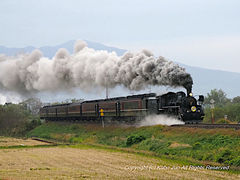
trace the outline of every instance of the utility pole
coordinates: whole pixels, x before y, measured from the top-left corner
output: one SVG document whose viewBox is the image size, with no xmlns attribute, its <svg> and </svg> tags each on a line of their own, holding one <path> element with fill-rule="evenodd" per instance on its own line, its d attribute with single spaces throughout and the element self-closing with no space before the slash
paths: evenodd
<svg viewBox="0 0 240 180">
<path fill-rule="evenodd" d="M 108 83 L 106 83 L 106 98 L 107 100 L 109 96 Z"/>
<path fill-rule="evenodd" d="M 211 117 L 212 123 L 213 125 L 215 120 L 214 111 L 214 105 L 215 101 L 212 99 L 210 100 L 211 106 Z"/>
<path fill-rule="evenodd" d="M 105 77 L 105 81 L 106 91 L 106 99 L 110 98 L 109 97 L 109 93 L 108 80 L 108 76 L 109 78 L 108 73 Z"/>
</svg>

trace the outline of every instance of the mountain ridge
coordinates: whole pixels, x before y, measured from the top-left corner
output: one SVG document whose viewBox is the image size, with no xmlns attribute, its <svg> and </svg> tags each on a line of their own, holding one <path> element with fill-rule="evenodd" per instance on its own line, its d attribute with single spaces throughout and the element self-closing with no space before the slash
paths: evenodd
<svg viewBox="0 0 240 180">
<path fill-rule="evenodd" d="M 29 53 L 33 51 L 35 49 L 39 49 L 43 53 L 45 57 L 51 58 L 54 56 L 58 49 L 63 48 L 67 49 L 70 53 L 73 53 L 73 48 L 76 41 L 74 40 L 69 40 L 69 41 L 62 43 L 58 45 L 52 46 L 42 46 L 40 47 L 28 46 L 21 48 L 10 47 L 6 47 L 2 45 L 0 45 L 0 53 L 10 56 L 14 56 L 21 53 Z M 114 51 L 115 52 L 119 55 L 120 55 L 124 54 L 127 50 L 122 49 L 113 47 L 107 46 L 103 44 L 90 41 L 86 40 L 83 40 L 89 45 L 87 46 L 96 50 L 106 50 L 110 52 Z"/>
</svg>

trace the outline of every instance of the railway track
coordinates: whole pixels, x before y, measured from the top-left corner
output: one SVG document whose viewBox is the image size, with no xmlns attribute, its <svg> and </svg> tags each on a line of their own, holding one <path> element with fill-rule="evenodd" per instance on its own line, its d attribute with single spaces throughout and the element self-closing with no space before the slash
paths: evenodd
<svg viewBox="0 0 240 180">
<path fill-rule="evenodd" d="M 230 128 L 238 130 L 240 129 L 240 124 L 180 124 L 178 125 L 171 125 L 171 127 L 183 127 L 198 128 L 212 129 L 219 128 Z"/>
</svg>

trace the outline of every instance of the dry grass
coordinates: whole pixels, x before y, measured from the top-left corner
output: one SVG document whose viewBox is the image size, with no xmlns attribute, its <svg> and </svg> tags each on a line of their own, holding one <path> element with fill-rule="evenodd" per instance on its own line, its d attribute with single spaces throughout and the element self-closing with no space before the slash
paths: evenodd
<svg viewBox="0 0 240 180">
<path fill-rule="evenodd" d="M 174 142 L 168 147 L 172 148 L 183 147 L 193 147 L 191 145 L 187 144 L 182 144 L 175 142 Z"/>
<path fill-rule="evenodd" d="M 65 133 L 60 134 L 52 133 L 51 136 L 53 139 L 57 139 L 63 141 L 67 141 L 72 137 L 75 135 L 73 134 L 68 133 L 64 134 Z"/>
<path fill-rule="evenodd" d="M 3 137 L 0 136 L 0 146 L 2 147 L 17 146 L 30 146 L 43 145 L 47 145 L 48 143 L 38 141 L 30 139 L 22 139 Z"/>
<path fill-rule="evenodd" d="M 239 179 L 240 175 L 231 174 L 221 171 L 215 171 L 203 169 L 204 170 L 184 169 L 169 169 L 173 166 L 177 167 L 177 165 L 169 162 L 154 158 L 128 153 L 107 151 L 103 149 L 82 148 L 56 147 L 52 147 L 50 148 L 10 149 L 0 150 L 0 179 L 86 179 L 144 179 Z M 165 169 L 160 167 L 165 167 Z"/>
</svg>

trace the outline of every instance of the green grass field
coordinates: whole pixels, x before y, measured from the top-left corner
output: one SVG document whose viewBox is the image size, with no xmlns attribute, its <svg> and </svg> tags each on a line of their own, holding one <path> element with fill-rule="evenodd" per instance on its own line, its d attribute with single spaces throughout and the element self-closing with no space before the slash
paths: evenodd
<svg viewBox="0 0 240 180">
<path fill-rule="evenodd" d="M 77 144 L 88 144 L 113 148 L 130 151 L 139 152 L 171 160 L 177 161 L 182 164 L 201 164 L 208 165 L 206 164 L 228 165 L 239 171 L 240 163 L 240 130 L 228 129 L 205 129 L 183 128 L 170 127 L 157 125 L 158 126 L 142 127 L 107 127 L 103 128 L 96 125 L 88 125 L 64 123 L 46 123 L 36 128 L 28 133 L 28 137 L 36 137 L 60 141 Z"/>
</svg>

